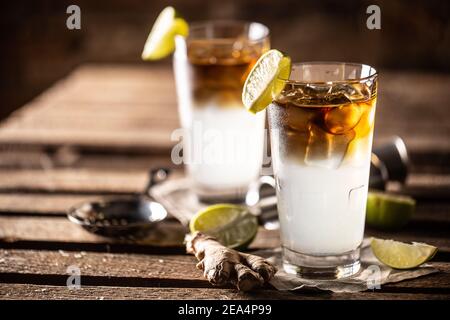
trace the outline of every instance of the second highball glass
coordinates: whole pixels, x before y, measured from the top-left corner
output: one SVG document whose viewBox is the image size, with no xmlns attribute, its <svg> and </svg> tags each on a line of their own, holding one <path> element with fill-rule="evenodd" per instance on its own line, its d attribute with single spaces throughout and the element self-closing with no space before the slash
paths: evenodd
<svg viewBox="0 0 450 320">
<path fill-rule="evenodd" d="M 231 21 L 191 23 L 188 38 L 176 37 L 176 48 L 174 56 L 174 68 L 178 100 L 179 113 L 182 126 L 187 133 L 183 138 L 183 157 L 189 177 L 193 180 L 194 191 L 203 202 L 210 202 L 243 200 L 250 186 L 259 176 L 263 159 L 265 116 L 264 111 L 255 116 L 246 111 L 241 101 L 242 88 L 248 73 L 262 53 L 269 49 L 269 29 L 262 24 Z"/>
</svg>

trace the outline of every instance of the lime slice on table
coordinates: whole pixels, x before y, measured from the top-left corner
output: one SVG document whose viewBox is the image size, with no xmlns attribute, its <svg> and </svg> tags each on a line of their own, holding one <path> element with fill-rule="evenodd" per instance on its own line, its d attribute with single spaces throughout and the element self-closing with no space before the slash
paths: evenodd
<svg viewBox="0 0 450 320">
<path fill-rule="evenodd" d="M 284 87 L 284 82 L 278 80 L 279 77 L 283 79 L 288 79 L 291 71 L 291 58 L 276 49 L 272 49 L 262 55 L 253 67 L 248 76 L 243 87 L 242 98 L 243 103 L 247 110 L 253 113 L 256 113 L 265 109 L 272 102 L 272 97 L 278 95 Z"/>
<path fill-rule="evenodd" d="M 162 11 L 157 18 L 147 39 L 141 56 L 143 60 L 156 60 L 164 58 L 173 52 L 175 48 L 175 35 L 188 36 L 189 28 L 187 22 L 181 17 L 177 13 L 174 8 L 169 6 Z"/>
<path fill-rule="evenodd" d="M 366 219 L 367 225 L 383 229 L 389 229 L 402 227 L 409 221 L 415 210 L 415 200 L 411 197 L 372 191 L 368 193 L 366 212 Z"/>
<path fill-rule="evenodd" d="M 416 243 L 408 244 L 392 240 L 385 240 L 373 238 L 371 244 L 372 251 L 379 261 L 393 268 L 400 269 L 407 269 L 414 268 L 424 263 L 432 258 L 437 251 L 437 247 L 422 243 Z"/>
<path fill-rule="evenodd" d="M 196 213 L 190 222 L 190 230 L 192 233 L 199 231 L 217 238 L 219 242 L 228 247 L 238 249 L 242 249 L 247 247 L 252 242 L 256 235 L 258 230 L 258 225 L 257 218 L 244 206 L 229 204 L 217 204 L 208 207 Z"/>
</svg>

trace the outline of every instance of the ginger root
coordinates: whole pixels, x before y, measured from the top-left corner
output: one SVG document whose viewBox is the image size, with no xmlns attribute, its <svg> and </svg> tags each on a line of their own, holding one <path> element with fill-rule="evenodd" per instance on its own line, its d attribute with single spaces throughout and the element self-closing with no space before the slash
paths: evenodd
<svg viewBox="0 0 450 320">
<path fill-rule="evenodd" d="M 219 243 L 215 238 L 199 232 L 197 232 L 192 235 L 188 235 L 186 247 L 188 253 L 194 254 L 199 261 L 196 267 L 204 271 L 204 277 L 212 284 L 216 286 L 222 286 L 229 283 L 234 284 L 240 291 L 248 291 L 261 286 L 272 278 L 276 272 L 276 268 L 261 257 L 236 251 L 226 247 Z"/>
</svg>

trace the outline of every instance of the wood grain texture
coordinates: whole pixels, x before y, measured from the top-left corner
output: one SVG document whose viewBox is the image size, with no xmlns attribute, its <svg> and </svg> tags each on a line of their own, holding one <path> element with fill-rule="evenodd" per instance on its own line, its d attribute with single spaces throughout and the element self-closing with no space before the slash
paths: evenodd
<svg viewBox="0 0 450 320">
<path fill-rule="evenodd" d="M 108 168 L 107 164 L 108 160 L 104 158 L 106 163 L 92 161 L 91 167 L 53 167 L 50 159 L 48 167 L 44 166 L 39 168 L 16 168 L 4 170 L 0 170 L 0 191 L 58 192 L 99 193 L 138 193 L 142 191 L 146 184 L 148 177 L 148 168 L 157 166 L 177 168 L 178 173 L 182 172 L 182 169 L 169 162 L 157 161 L 149 161 L 147 168 L 145 160 L 134 168 L 131 158 L 126 166 L 127 160 L 113 168 Z M 447 200 L 450 196 L 450 175 L 428 174 L 419 174 L 411 173 L 405 186 L 401 191 L 411 195 L 419 200 Z"/>
<path fill-rule="evenodd" d="M 77 204 L 90 201 L 93 201 L 99 198 L 99 196 L 67 195 L 53 195 L 31 194 L 0 194 L 0 214 L 9 215 L 17 215 L 21 214 L 26 215 L 50 215 L 61 216 L 66 215 L 67 210 L 71 207 Z"/>
<path fill-rule="evenodd" d="M 177 252 L 184 252 L 184 237 L 187 231 L 185 227 L 174 221 L 169 221 L 162 223 L 150 233 L 147 238 L 136 241 L 117 240 L 94 235 L 86 231 L 82 228 L 72 223 L 66 217 L 40 217 L 18 216 L 0 216 L 0 247 L 31 247 L 35 248 L 41 246 L 55 250 L 62 248 L 85 250 L 92 250 L 107 251 L 105 250 L 120 251 L 127 250 L 140 252 L 153 251 L 152 247 L 162 247 L 160 251 L 171 247 Z M 270 248 L 279 246 L 279 235 L 278 231 L 271 231 L 260 228 L 258 233 L 250 248 L 255 249 Z"/>
<path fill-rule="evenodd" d="M 147 183 L 148 168 L 159 166 L 174 167 L 170 160 L 170 149 L 176 142 L 170 139 L 171 133 L 179 124 L 172 70 L 166 67 L 127 65 L 91 65 L 80 67 L 19 110 L 0 125 L 0 299 L 261 299 L 450 299 L 450 201 L 450 180 L 448 164 L 450 157 L 450 112 L 448 107 L 450 76 L 427 73 L 381 72 L 374 142 L 380 144 L 392 135 L 400 135 L 405 141 L 413 162 L 411 173 L 403 192 L 414 196 L 418 201 L 416 212 L 411 222 L 402 230 L 384 231 L 367 228 L 367 235 L 404 241 L 425 242 L 439 247 L 439 252 L 432 263 L 443 272 L 384 286 L 380 291 L 353 294 L 334 294 L 322 292 L 287 293 L 266 289 L 245 294 L 229 288 L 222 289 L 212 288 L 195 268 L 195 258 L 184 254 L 183 240 L 186 229 L 174 221 L 166 221 L 145 239 L 136 242 L 110 239 L 93 235 L 68 221 L 64 215 L 69 206 L 106 195 L 139 194 Z M 280 247 L 279 232 L 260 229 L 251 249 Z M 68 265 L 79 265 L 83 276 L 82 290 L 68 290 L 65 286 Z"/>
<path fill-rule="evenodd" d="M 346 300 L 350 299 L 355 300 L 361 299 L 380 300 L 415 300 L 419 299 L 440 300 L 446 300 L 450 299 L 450 294 L 387 293 L 374 292 L 347 294 L 333 294 L 324 292 L 310 293 L 294 293 L 271 290 L 262 290 L 249 293 L 244 293 L 231 289 L 180 288 L 148 288 L 126 287 L 86 286 L 82 285 L 79 290 L 71 290 L 66 287 L 58 286 L 27 284 L 0 284 L 0 299 L 11 300 L 61 300 L 65 299 L 88 300 L 107 300 L 111 299 L 118 300 L 237 300 L 321 300 L 325 299 L 330 300 Z"/>
<path fill-rule="evenodd" d="M 178 287 L 207 288 L 212 286 L 203 278 L 201 271 L 195 268 L 196 260 L 193 256 L 185 255 L 160 255 L 95 253 L 78 251 L 73 252 L 61 251 L 0 250 L 0 282 L 24 283 L 33 282 L 45 284 L 64 285 L 68 275 L 67 268 L 74 265 L 80 269 L 82 280 L 87 285 L 158 287 Z M 414 291 L 418 293 L 440 293 L 450 289 L 450 263 L 434 263 L 432 264 L 442 272 L 410 280 L 387 284 L 383 285 L 381 292 L 401 292 Z"/>
<path fill-rule="evenodd" d="M 82 249 L 84 245 L 88 251 L 91 245 L 124 243 L 90 234 L 79 226 L 75 225 L 63 217 L 56 217 L 0 216 L 0 247 L 7 244 L 11 248 L 16 244 L 21 247 L 27 244 L 32 245 L 36 243 L 44 243 L 49 246 L 54 250 L 60 246 L 75 243 Z M 393 232 L 367 229 L 366 235 L 384 238 L 391 238 L 401 241 L 408 241 L 425 242 L 438 247 L 441 252 L 450 252 L 450 241 L 445 230 L 425 232 L 427 230 L 420 232 L 420 227 L 409 227 Z M 170 246 L 176 246 L 184 249 L 183 240 L 186 229 L 176 222 L 167 222 L 162 224 L 148 239 L 135 243 L 126 242 L 132 246 L 145 246 L 149 245 Z M 280 245 L 279 230 L 267 230 L 260 228 L 256 238 L 249 248 L 253 249 L 274 248 Z"/>
<path fill-rule="evenodd" d="M 56 192 L 102 193 L 139 193 L 143 190 L 148 180 L 147 171 L 134 172 L 124 171 L 79 169 L 50 169 L 43 170 L 34 170 L 22 169 L 16 170 L 0 171 L 0 190 L 5 191 L 31 191 Z"/>
<path fill-rule="evenodd" d="M 153 229 L 149 236 L 138 241 L 119 240 L 98 236 L 90 233 L 79 226 L 74 224 L 64 217 L 47 217 L 43 218 L 29 217 L 0 217 L 0 243 L 11 246 L 15 244 L 22 245 L 28 243 L 34 246 L 44 244 L 55 249 L 67 247 L 69 244 L 71 248 L 78 246 L 82 250 L 84 245 L 111 245 L 109 246 L 124 244 L 131 246 L 158 247 L 173 247 L 184 248 L 183 241 L 184 241 L 185 229 L 181 224 L 169 221 L 162 223 Z"/>
</svg>

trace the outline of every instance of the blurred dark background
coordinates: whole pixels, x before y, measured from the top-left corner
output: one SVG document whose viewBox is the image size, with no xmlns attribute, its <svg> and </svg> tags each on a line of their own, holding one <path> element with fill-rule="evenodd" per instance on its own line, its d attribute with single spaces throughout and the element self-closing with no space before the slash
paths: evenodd
<svg viewBox="0 0 450 320">
<path fill-rule="evenodd" d="M 141 63 L 140 54 L 149 31 L 158 13 L 167 5 L 173 5 L 189 21 L 212 19 L 238 19 L 258 21 L 270 27 L 273 47 L 286 51 L 297 61 L 330 60 L 364 62 L 379 68 L 449 73 L 450 69 L 450 26 L 449 22 L 450 0 L 400 0 L 371 0 L 367 1 L 309 0 L 235 0 L 180 0 L 176 1 L 148 0 L 106 0 L 92 1 L 39 0 L 33 1 L 13 0 L 0 3 L 1 44 L 0 63 L 1 80 L 0 85 L 0 119 L 6 116 L 83 62 Z M 81 30 L 67 30 L 66 25 L 66 9 L 71 3 L 81 7 Z M 381 30 L 370 30 L 366 28 L 366 9 L 371 3 L 381 7 Z M 162 63 L 170 63 L 172 59 L 165 59 Z"/>
</svg>

